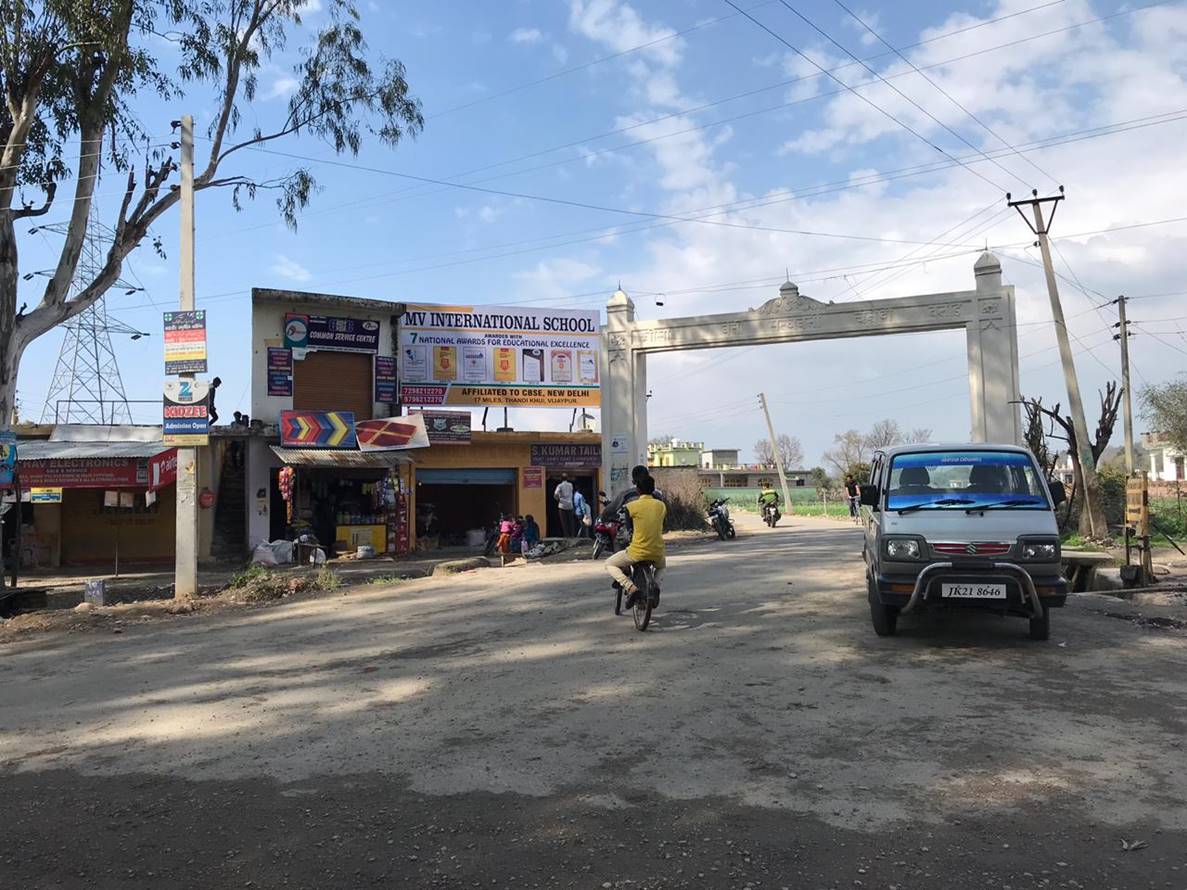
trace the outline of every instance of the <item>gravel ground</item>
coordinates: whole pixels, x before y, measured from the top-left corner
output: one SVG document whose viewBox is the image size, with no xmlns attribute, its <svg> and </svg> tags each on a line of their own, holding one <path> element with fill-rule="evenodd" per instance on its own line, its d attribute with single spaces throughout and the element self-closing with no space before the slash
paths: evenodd
<svg viewBox="0 0 1187 890">
<path fill-rule="evenodd" d="M 140 625 L 24 637 L 0 647 L 0 888 L 454 887 L 1019 888 L 1187 888 L 1187 632 L 1172 622 L 1142 620 L 1144 607 L 1101 597 L 1080 597 L 1054 616 L 1050 643 L 1029 642 L 1024 621 L 973 614 L 929 615 L 903 621 L 900 637 L 879 640 L 868 627 L 856 529 L 800 518 L 771 532 L 741 517 L 739 539 L 675 550 L 654 630 L 642 635 L 613 613 L 605 578 L 597 564 L 532 565 L 374 587 L 267 608 L 181 615 Z"/>
</svg>

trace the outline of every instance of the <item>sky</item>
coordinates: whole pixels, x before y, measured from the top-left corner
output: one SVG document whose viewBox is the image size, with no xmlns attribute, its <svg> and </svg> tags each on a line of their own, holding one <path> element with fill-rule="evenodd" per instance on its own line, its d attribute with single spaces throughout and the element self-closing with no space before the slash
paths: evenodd
<svg viewBox="0 0 1187 890">
<path fill-rule="evenodd" d="M 1006 283 L 1016 285 L 1023 394 L 1066 403 L 1045 285 L 1031 234 L 1004 196 L 1066 189 L 1051 232 L 1061 293 L 1092 425 L 1097 389 L 1119 376 L 1115 296 L 1132 297 L 1134 386 L 1168 380 L 1187 368 L 1187 226 L 1182 142 L 1187 134 L 1187 4 L 1027 0 L 946 3 L 825 0 L 510 0 L 505 2 L 361 2 L 362 24 L 374 58 L 399 57 L 426 116 L 424 132 L 393 150 L 370 143 L 353 159 L 310 137 L 286 138 L 220 172 L 265 175 L 307 165 L 321 186 L 293 233 L 266 194 L 236 212 L 226 192 L 206 191 L 197 198 L 197 301 L 210 320 L 211 375 L 220 375 L 219 414 L 249 408 L 250 287 L 279 287 L 410 302 L 600 309 L 621 283 L 643 320 L 746 310 L 774 297 L 788 275 L 807 296 L 836 302 L 971 289 L 976 256 L 987 247 L 999 255 Z M 766 431 L 756 395 L 767 393 L 775 428 L 802 441 L 806 465 L 817 465 L 835 434 L 888 417 L 947 441 L 968 440 L 969 416 L 964 334 L 956 331 L 658 355 L 649 359 L 649 431 L 749 453 Z M 131 256 L 124 278 L 144 291 L 111 293 L 108 313 L 151 337 L 115 341 L 126 391 L 138 422 L 159 422 L 162 310 L 177 306 L 177 210 L 158 222 L 165 260 L 146 244 Z M 302 28 L 261 72 L 257 98 L 244 109 L 243 129 L 277 122 L 293 86 L 292 65 L 326 19 L 319 0 L 310 0 Z M 55 330 L 27 350 L 18 384 L 23 418 L 39 418 L 63 335 Z M 200 134 L 216 112 L 210 93 L 197 88 L 169 106 L 145 96 L 135 104 L 148 132 L 167 143 L 170 120 L 190 111 Z M 510 422 L 518 429 L 569 429 L 571 412 L 511 409 Z M 57 235 L 43 231 L 23 237 L 24 268 L 48 268 Z M 120 182 L 113 175 L 101 181 L 96 205 L 101 220 L 115 211 Z M 167 68 L 173 50 L 163 41 L 155 47 Z M 22 300 L 37 301 L 35 277 Z"/>
</svg>

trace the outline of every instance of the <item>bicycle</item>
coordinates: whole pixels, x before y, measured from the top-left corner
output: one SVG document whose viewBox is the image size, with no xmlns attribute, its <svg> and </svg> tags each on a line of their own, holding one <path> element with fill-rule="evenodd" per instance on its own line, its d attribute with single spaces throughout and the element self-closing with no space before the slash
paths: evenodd
<svg viewBox="0 0 1187 890">
<path fill-rule="evenodd" d="M 632 615 L 636 629 L 641 632 L 646 630 L 650 622 L 653 610 L 658 606 L 660 593 L 655 580 L 655 565 L 648 560 L 632 564 L 630 574 L 632 582 L 638 588 L 631 604 Z M 616 592 L 615 615 L 622 615 L 623 590 L 617 581 L 614 585 Z"/>
</svg>

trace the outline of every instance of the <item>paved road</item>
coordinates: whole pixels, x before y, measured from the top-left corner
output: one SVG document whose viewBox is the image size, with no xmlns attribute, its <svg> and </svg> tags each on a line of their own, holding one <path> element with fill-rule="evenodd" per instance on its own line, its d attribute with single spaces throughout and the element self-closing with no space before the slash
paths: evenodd
<svg viewBox="0 0 1187 890">
<path fill-rule="evenodd" d="M 184 617 L 123 631 L 25 640 L 0 652 L 0 888 L 684 887 L 1087 888 L 1187 887 L 1187 635 L 1107 617 L 1099 600 L 1079 601 L 1056 615 L 1051 643 L 1028 642 L 1025 621 L 955 615 L 905 621 L 900 637 L 879 640 L 867 625 L 857 531 L 831 522 L 796 520 L 774 531 L 748 524 L 736 542 L 688 547 L 674 553 L 654 631 L 642 635 L 614 615 L 599 565 L 520 566 L 218 616 Z M 1121 841 L 1146 843 L 1126 853 Z"/>
</svg>

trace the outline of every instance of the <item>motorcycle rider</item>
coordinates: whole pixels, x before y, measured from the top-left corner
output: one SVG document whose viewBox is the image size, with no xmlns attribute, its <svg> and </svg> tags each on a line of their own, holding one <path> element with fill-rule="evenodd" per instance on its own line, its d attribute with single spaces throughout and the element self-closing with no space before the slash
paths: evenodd
<svg viewBox="0 0 1187 890">
<path fill-rule="evenodd" d="M 654 479 L 645 473 L 636 483 L 637 496 L 625 505 L 633 530 L 632 539 L 627 548 L 612 555 L 605 562 L 606 571 L 628 595 L 627 608 L 633 607 L 637 588 L 627 573 L 634 564 L 640 562 L 651 562 L 655 568 L 655 579 L 654 600 L 658 601 L 660 576 L 666 565 L 666 553 L 663 538 L 663 527 L 667 509 L 663 502 L 654 497 L 655 487 Z"/>
<path fill-rule="evenodd" d="M 758 494 L 758 503 L 762 516 L 765 518 L 769 509 L 773 509 L 777 512 L 781 501 L 779 493 L 774 490 L 769 484 Z"/>
</svg>

